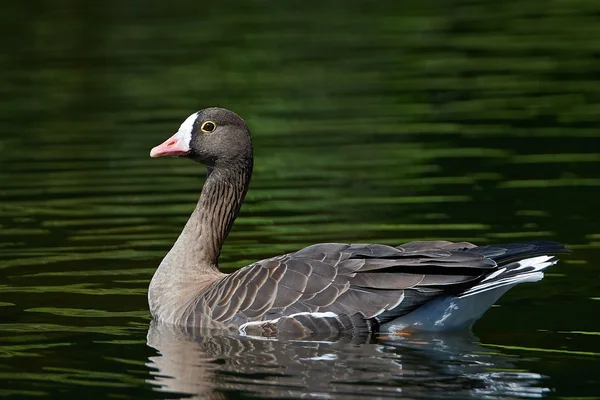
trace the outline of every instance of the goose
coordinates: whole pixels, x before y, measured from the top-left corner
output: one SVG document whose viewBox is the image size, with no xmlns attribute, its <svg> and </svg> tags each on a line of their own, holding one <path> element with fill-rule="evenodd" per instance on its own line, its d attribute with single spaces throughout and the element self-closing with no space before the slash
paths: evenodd
<svg viewBox="0 0 600 400">
<path fill-rule="evenodd" d="M 149 285 L 148 298 L 150 312 L 155 320 L 188 328 L 233 331 L 243 335 L 262 337 L 296 337 L 377 334 L 401 334 L 414 331 L 439 332 L 470 328 L 508 289 L 521 282 L 535 282 L 542 278 L 544 269 L 558 261 L 553 255 L 570 252 L 563 244 L 547 241 L 535 241 L 497 245 L 477 246 L 467 242 L 431 241 L 414 241 L 400 245 L 327 243 L 315 244 L 294 252 L 258 261 L 226 275 L 217 268 L 221 248 L 239 212 L 248 189 L 253 169 L 253 151 L 250 130 L 242 118 L 230 110 L 212 107 L 190 114 L 173 136 L 151 150 L 150 157 L 182 157 L 206 165 L 207 176 L 199 199 L 183 230 L 156 270 Z"/>
</svg>

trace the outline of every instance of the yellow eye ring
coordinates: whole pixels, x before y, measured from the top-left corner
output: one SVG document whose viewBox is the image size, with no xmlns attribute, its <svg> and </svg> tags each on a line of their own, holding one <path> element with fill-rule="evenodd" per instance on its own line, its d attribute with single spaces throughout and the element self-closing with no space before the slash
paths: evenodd
<svg viewBox="0 0 600 400">
<path fill-rule="evenodd" d="M 210 133 L 214 132 L 216 128 L 216 124 L 212 121 L 206 121 L 202 124 L 201 129 L 203 133 Z"/>
</svg>

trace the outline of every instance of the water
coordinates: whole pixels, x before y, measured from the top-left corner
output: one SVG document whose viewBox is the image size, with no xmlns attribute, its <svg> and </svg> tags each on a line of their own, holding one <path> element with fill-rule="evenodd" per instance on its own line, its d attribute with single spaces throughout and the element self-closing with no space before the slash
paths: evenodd
<svg viewBox="0 0 600 400">
<path fill-rule="evenodd" d="M 186 4 L 151 2 L 34 2 L 6 4 L 0 17 L 0 309 L 0 394 L 8 396 L 98 397 L 297 398 L 466 398 L 590 398 L 599 394 L 600 342 L 598 263 L 600 256 L 600 175 L 599 3 L 590 1 L 540 3 L 532 0 L 498 2 L 433 0 L 385 3 L 281 2 Z M 204 171 L 187 160 L 148 159 L 148 150 L 168 137 L 191 112 L 213 104 L 231 108 L 244 117 L 252 129 L 256 153 L 255 173 L 245 206 L 222 253 L 222 266 L 232 268 L 321 241 L 399 243 L 416 239 L 468 240 L 481 244 L 532 239 L 560 240 L 575 250 L 537 283 L 514 288 L 475 326 L 474 335 L 375 338 L 371 343 L 281 342 L 185 333 L 150 324 L 145 295 L 150 277 L 185 222 L 201 189 Z"/>
</svg>

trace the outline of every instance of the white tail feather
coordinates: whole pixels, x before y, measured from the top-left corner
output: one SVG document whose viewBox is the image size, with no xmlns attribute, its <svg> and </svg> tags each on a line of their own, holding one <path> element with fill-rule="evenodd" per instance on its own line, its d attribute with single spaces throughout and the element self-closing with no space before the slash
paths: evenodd
<svg viewBox="0 0 600 400">
<path fill-rule="evenodd" d="M 462 298 L 507 285 L 514 285 L 523 282 L 536 282 L 543 278 L 543 270 L 551 265 L 556 264 L 557 260 L 553 260 L 553 257 L 544 255 L 520 260 L 517 267 L 509 268 L 501 268 L 482 280 L 481 283 L 463 292 L 459 297 Z M 515 275 L 514 273 L 518 271 L 528 269 L 529 267 L 534 269 Z M 504 273 L 509 275 L 503 278 Z"/>
</svg>

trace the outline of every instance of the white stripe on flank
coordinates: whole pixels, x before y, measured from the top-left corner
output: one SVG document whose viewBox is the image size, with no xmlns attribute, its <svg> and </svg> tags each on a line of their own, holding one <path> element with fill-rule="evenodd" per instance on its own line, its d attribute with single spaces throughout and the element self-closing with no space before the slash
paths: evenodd
<svg viewBox="0 0 600 400">
<path fill-rule="evenodd" d="M 250 326 L 258 326 L 267 323 L 275 323 L 280 319 L 278 318 L 274 320 L 262 321 L 254 321 L 245 323 L 241 325 L 238 329 L 239 333 L 245 335 L 246 333 L 246 328 Z"/>
<path fill-rule="evenodd" d="M 285 317 L 291 318 L 299 316 L 309 315 L 315 318 L 336 318 L 339 316 L 332 312 L 301 312 L 299 313 L 291 314 L 287 316 L 282 316 Z M 238 329 L 240 334 L 246 334 L 246 328 L 250 326 L 258 326 L 269 323 L 276 324 L 282 317 L 280 317 L 275 319 L 269 320 L 254 321 L 245 323 L 241 325 Z"/>
</svg>

